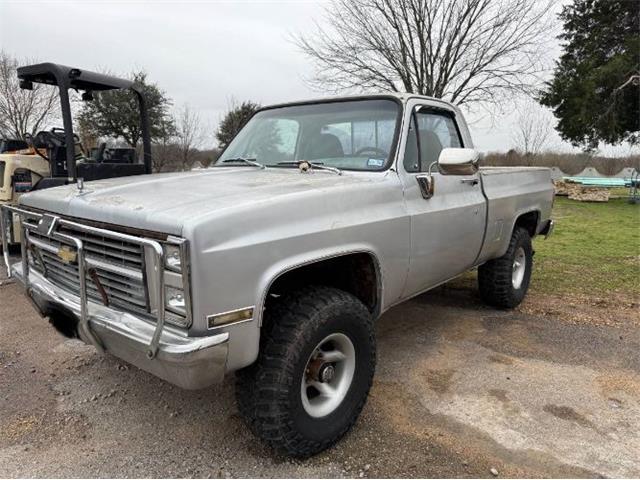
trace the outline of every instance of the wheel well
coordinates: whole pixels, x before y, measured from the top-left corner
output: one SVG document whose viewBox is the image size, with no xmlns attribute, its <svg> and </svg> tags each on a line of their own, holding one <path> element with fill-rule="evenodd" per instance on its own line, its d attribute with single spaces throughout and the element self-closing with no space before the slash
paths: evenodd
<svg viewBox="0 0 640 480">
<path fill-rule="evenodd" d="M 370 253 L 353 253 L 330 258 L 301 266 L 283 273 L 272 283 L 267 294 L 266 303 L 272 298 L 307 285 L 321 285 L 335 287 L 350 293 L 357 297 L 375 315 L 379 310 L 378 270 L 376 261 Z"/>
<path fill-rule="evenodd" d="M 514 230 L 516 226 L 524 228 L 528 231 L 530 236 L 533 237 L 536 235 L 537 225 L 538 227 L 539 212 L 535 211 L 531 211 L 523 214 L 518 217 L 515 223 Z"/>
</svg>

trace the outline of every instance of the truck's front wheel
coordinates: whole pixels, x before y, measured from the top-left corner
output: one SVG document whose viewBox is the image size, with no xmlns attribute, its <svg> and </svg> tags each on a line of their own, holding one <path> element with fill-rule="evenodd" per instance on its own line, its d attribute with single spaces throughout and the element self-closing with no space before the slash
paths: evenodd
<svg viewBox="0 0 640 480">
<path fill-rule="evenodd" d="M 365 403 L 373 378 L 376 354 L 373 321 L 370 313 L 358 299 L 346 292 L 328 287 L 308 287 L 297 292 L 285 295 L 266 311 L 260 354 L 256 363 L 237 373 L 236 395 L 239 408 L 253 432 L 273 447 L 293 456 L 306 457 L 328 448 L 342 437 L 356 421 Z"/>
<path fill-rule="evenodd" d="M 492 306 L 500 308 L 513 308 L 519 305 L 524 298 L 528 289 L 531 276 L 533 259 L 533 252 L 530 234 L 524 228 L 516 227 L 513 233 L 506 253 L 501 257 L 490 261 L 480 266 L 478 270 L 478 280 L 480 295 L 484 302 Z"/>
</svg>

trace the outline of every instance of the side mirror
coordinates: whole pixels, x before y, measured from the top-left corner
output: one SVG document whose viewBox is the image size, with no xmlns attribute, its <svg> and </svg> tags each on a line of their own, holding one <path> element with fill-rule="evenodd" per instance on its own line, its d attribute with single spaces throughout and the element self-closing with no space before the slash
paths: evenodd
<svg viewBox="0 0 640 480">
<path fill-rule="evenodd" d="M 476 173 L 478 169 L 477 165 L 479 158 L 479 154 L 475 149 L 467 148 L 444 148 L 439 155 L 438 164 L 439 172 L 445 175 L 467 175 Z"/>
</svg>

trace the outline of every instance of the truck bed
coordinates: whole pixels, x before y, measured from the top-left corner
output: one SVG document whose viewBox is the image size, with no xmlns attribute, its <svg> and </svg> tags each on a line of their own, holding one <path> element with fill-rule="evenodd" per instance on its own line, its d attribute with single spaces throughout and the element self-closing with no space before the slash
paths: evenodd
<svg viewBox="0 0 640 480">
<path fill-rule="evenodd" d="M 537 215 L 537 222 L 536 233 L 542 228 L 543 222 L 550 218 L 554 192 L 550 169 L 543 167 L 481 167 L 479 171 L 484 195 L 487 200 L 487 224 L 484 244 L 477 263 L 482 263 L 491 258 L 499 257 L 506 252 L 515 220 L 523 214 L 533 212 Z"/>
</svg>

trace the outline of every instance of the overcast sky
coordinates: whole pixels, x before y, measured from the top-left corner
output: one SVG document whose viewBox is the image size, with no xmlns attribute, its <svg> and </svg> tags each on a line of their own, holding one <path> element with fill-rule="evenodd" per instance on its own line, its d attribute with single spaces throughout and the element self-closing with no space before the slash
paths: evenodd
<svg viewBox="0 0 640 480">
<path fill-rule="evenodd" d="M 322 96 L 321 92 L 312 90 L 304 81 L 312 74 L 312 64 L 291 41 L 291 34 L 308 31 L 315 20 L 323 21 L 323 1 L 194 1 L 188 2 L 148 1 L 18 1 L 0 0 L 0 48 L 19 58 L 32 58 L 88 69 L 108 69 L 116 75 L 142 69 L 174 100 L 176 108 L 187 102 L 210 126 L 211 133 L 232 100 L 251 100 L 266 104 Z M 506 105 L 505 112 L 492 117 L 467 115 L 476 147 L 482 151 L 507 150 L 513 146 L 510 133 L 516 118 L 512 106 Z M 555 149 L 570 150 L 556 135 L 550 141 Z M 628 153 L 628 148 L 605 149 L 605 154 Z M 213 134 L 208 143 L 213 144 Z"/>
</svg>

